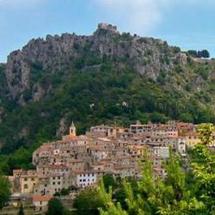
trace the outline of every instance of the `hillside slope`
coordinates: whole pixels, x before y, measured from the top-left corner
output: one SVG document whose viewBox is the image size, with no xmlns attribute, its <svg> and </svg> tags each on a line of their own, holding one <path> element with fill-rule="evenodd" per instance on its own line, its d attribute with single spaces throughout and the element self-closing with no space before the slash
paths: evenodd
<svg viewBox="0 0 215 215">
<path fill-rule="evenodd" d="M 59 36 L 48 36 L 44 39 L 33 39 L 21 50 L 16 51 L 10 54 L 6 65 L 0 64 L 0 94 L 1 98 L 0 105 L 0 142 L 2 155 L 16 151 L 22 146 L 31 148 L 41 142 L 57 138 L 67 131 L 71 119 L 77 124 L 79 132 L 83 132 L 92 125 L 103 123 L 126 125 L 138 119 L 144 122 L 151 120 L 155 122 L 177 119 L 196 123 L 210 121 L 215 122 L 215 61 L 192 58 L 188 53 L 183 52 L 177 47 L 172 47 L 163 41 L 151 38 L 144 38 L 126 33 L 119 33 L 115 26 L 100 24 L 92 36 L 78 36 L 74 34 L 63 34 Z"/>
</svg>

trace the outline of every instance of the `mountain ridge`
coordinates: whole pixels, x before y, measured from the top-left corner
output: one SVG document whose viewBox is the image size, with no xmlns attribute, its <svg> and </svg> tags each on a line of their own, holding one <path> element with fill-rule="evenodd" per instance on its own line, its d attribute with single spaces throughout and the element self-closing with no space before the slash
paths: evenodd
<svg viewBox="0 0 215 215">
<path fill-rule="evenodd" d="M 204 122 L 215 122 L 215 61 L 210 59 L 199 59 L 195 58 L 187 52 L 181 52 L 180 48 L 168 45 L 167 42 L 157 39 L 141 37 L 127 33 L 119 33 L 116 27 L 108 24 L 100 24 L 95 32 L 89 36 L 79 36 L 67 33 L 60 36 L 52 36 L 48 35 L 46 39 L 33 39 L 21 50 L 14 51 L 9 55 L 7 64 L 0 64 L 0 148 L 0 156 L 9 153 L 15 153 L 22 149 L 31 157 L 30 151 L 43 142 L 58 138 L 65 133 L 72 119 L 77 124 L 78 132 L 82 133 L 92 125 L 103 123 L 127 125 L 131 122 L 138 120 L 145 122 L 150 120 L 154 122 L 163 122 L 171 119 L 197 123 Z M 19 161 L 9 165 L 11 169 Z"/>
<path fill-rule="evenodd" d="M 156 39 L 150 38 L 142 38 L 138 36 L 132 36 L 128 33 L 124 33 L 120 34 L 115 26 L 104 24 L 99 24 L 97 29 L 92 36 L 78 36 L 74 34 L 63 34 L 60 36 L 54 35 L 56 36 L 47 35 L 46 39 L 33 39 L 25 46 L 20 50 L 12 52 L 8 57 L 8 61 L 6 65 L 6 74 L 5 72 L 10 93 L 13 99 L 20 97 L 18 99 L 20 104 L 25 104 L 22 97 L 23 92 L 30 89 L 30 75 L 32 72 L 32 66 L 44 70 L 48 70 L 52 72 L 61 70 L 63 65 L 69 65 L 76 58 L 80 57 L 81 48 L 88 49 L 88 51 L 96 54 L 98 58 L 108 57 L 115 58 L 113 57 L 123 58 L 127 57 L 130 62 L 133 63 L 136 71 L 141 74 L 151 76 L 152 79 L 156 79 L 160 70 L 168 70 L 172 69 L 172 65 L 165 62 L 170 60 L 164 57 L 164 53 L 159 54 L 160 50 L 157 50 L 157 46 L 161 46 L 163 50 L 167 49 L 172 52 L 178 52 L 178 54 L 172 53 L 171 54 L 170 58 L 176 58 L 169 61 L 176 60 L 182 62 L 186 61 L 186 58 L 176 47 L 170 48 L 166 42 Z M 144 56 L 147 52 L 155 55 L 150 58 L 151 62 Z M 37 101 L 38 97 L 33 100 Z M 119 43 L 116 42 L 120 39 Z"/>
</svg>

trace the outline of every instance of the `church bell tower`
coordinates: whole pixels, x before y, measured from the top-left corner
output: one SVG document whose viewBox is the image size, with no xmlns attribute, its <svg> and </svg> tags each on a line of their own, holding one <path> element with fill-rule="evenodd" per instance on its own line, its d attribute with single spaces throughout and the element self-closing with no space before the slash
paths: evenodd
<svg viewBox="0 0 215 215">
<path fill-rule="evenodd" d="M 72 123 L 69 129 L 69 135 L 72 136 L 76 136 L 76 128 L 73 122 Z"/>
</svg>

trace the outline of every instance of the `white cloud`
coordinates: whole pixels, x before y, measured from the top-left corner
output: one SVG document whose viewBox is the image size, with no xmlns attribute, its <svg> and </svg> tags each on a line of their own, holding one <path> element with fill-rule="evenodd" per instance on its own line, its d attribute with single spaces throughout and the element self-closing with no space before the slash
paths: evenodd
<svg viewBox="0 0 215 215">
<path fill-rule="evenodd" d="M 106 11 L 107 15 L 112 15 L 110 16 L 115 18 L 114 19 L 118 20 L 120 19 L 121 24 L 123 21 L 123 24 L 121 25 L 123 29 L 126 29 L 133 32 L 141 33 L 145 33 L 150 31 L 151 30 L 162 21 L 163 16 L 163 12 L 171 5 L 172 0 L 95 0 L 96 3 Z"/>
<path fill-rule="evenodd" d="M 205 1 L 199 0 L 93 0 L 96 5 L 101 8 L 104 13 L 106 17 L 105 21 L 112 22 L 120 26 L 122 30 L 129 31 L 141 34 L 148 33 L 154 29 L 158 25 L 161 23 L 166 15 L 166 12 L 171 9 L 176 9 L 181 6 L 184 5 L 200 6 L 203 5 L 214 5 L 215 1 L 213 0 L 203 0 Z"/>
</svg>

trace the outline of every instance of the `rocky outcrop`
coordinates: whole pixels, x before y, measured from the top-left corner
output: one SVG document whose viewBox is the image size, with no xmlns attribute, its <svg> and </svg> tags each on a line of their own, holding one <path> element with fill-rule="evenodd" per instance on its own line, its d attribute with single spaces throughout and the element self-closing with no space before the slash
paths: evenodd
<svg viewBox="0 0 215 215">
<path fill-rule="evenodd" d="M 33 80 L 36 75 L 35 73 L 53 73 L 61 71 L 68 72 L 67 68 L 77 59 L 87 55 L 94 55 L 100 58 L 106 57 L 119 60 L 116 62 L 125 62 L 131 66 L 137 72 L 150 78 L 156 80 L 159 75 L 160 71 L 164 71 L 168 73 L 173 67 L 174 61 L 186 62 L 186 56 L 182 55 L 173 48 L 168 46 L 166 42 L 150 38 L 143 38 L 136 35 L 132 36 L 128 33 L 124 33 L 120 34 L 115 26 L 103 23 L 98 25 L 98 29 L 90 36 L 78 36 L 74 34 L 63 34 L 60 36 L 57 35 L 53 36 L 49 35 L 44 39 L 33 39 L 21 50 L 15 51 L 9 55 L 5 73 L 10 94 L 19 104 L 24 105 L 26 101 L 26 94 L 30 94 L 30 100 L 37 101 L 43 98 L 47 94 L 47 89 L 51 89 L 52 86 L 43 87 L 36 82 L 39 80 Z"/>
<path fill-rule="evenodd" d="M 61 118 L 61 120 L 60 120 L 58 128 L 56 132 L 56 136 L 59 138 L 60 138 L 67 133 L 65 132 L 68 132 L 68 129 L 67 116 L 63 116 L 65 117 Z"/>
<path fill-rule="evenodd" d="M 78 132 L 83 132 L 92 125 L 99 124 L 104 122 L 131 123 L 137 119 L 144 120 L 164 121 L 168 119 L 197 122 L 215 122 L 214 106 L 215 102 L 215 90 L 214 86 L 215 74 L 215 60 L 197 60 L 185 52 L 181 52 L 179 48 L 170 46 L 162 40 L 150 38 L 145 38 L 127 33 L 119 33 L 116 27 L 108 24 L 99 24 L 97 29 L 91 36 L 80 36 L 73 34 L 49 35 L 44 39 L 40 38 L 32 40 L 20 50 L 13 52 L 9 55 L 7 64 L 0 64 L 0 153 L 9 153 L 22 146 L 28 146 L 39 142 L 58 138 L 67 132 L 69 123 L 71 119 L 78 122 Z"/>
</svg>

